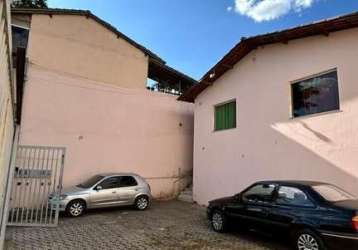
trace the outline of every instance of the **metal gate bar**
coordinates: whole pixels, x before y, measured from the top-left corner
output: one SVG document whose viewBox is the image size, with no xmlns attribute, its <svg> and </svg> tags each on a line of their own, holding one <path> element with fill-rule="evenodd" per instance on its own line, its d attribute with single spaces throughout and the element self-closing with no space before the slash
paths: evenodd
<svg viewBox="0 0 358 250">
<path fill-rule="evenodd" d="M 14 177 L 10 199 L 10 208 L 9 219 L 7 225 L 14 226 L 57 226 L 59 214 L 59 203 L 55 203 L 49 204 L 49 197 L 57 202 L 60 198 L 64 165 L 65 148 L 61 147 L 29 146 L 25 146 L 19 145 L 17 151 L 14 173 Z"/>
</svg>

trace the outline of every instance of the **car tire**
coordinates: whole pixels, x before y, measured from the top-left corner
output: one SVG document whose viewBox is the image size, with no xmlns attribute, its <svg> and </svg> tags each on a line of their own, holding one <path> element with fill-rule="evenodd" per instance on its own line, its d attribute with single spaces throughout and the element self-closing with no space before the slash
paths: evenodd
<svg viewBox="0 0 358 250">
<path fill-rule="evenodd" d="M 78 217 L 84 214 L 86 210 L 86 203 L 82 200 L 72 200 L 66 207 L 66 212 L 69 216 L 74 217 Z"/>
<path fill-rule="evenodd" d="M 304 229 L 299 231 L 294 234 L 294 243 L 295 249 L 300 250 L 310 249 L 315 250 L 327 250 L 327 249 L 324 244 L 324 243 L 319 235 L 313 231 L 308 229 Z"/>
<path fill-rule="evenodd" d="M 135 201 L 134 205 L 137 210 L 144 210 L 148 208 L 150 204 L 149 199 L 147 196 L 143 195 L 138 197 L 135 199 Z"/>
<path fill-rule="evenodd" d="M 222 212 L 218 210 L 214 210 L 211 215 L 211 225 L 214 231 L 217 232 L 222 233 L 226 232 L 228 227 L 228 223 L 226 215 Z"/>
</svg>

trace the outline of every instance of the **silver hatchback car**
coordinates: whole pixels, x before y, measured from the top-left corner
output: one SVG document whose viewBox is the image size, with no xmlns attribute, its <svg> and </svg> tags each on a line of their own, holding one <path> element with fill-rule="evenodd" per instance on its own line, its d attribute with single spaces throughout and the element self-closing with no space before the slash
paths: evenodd
<svg viewBox="0 0 358 250">
<path fill-rule="evenodd" d="M 117 206 L 123 206 L 134 205 L 139 210 L 144 210 L 149 206 L 151 198 L 151 192 L 149 184 L 144 179 L 138 175 L 130 173 L 113 173 L 111 174 L 102 174 L 96 175 L 84 182 L 72 187 L 64 188 L 59 198 L 59 200 L 54 198 L 54 196 L 49 196 L 49 202 L 51 206 L 56 206 L 58 201 L 59 203 L 60 211 L 64 211 L 69 215 L 75 217 L 82 215 L 87 209 L 108 207 Z"/>
</svg>

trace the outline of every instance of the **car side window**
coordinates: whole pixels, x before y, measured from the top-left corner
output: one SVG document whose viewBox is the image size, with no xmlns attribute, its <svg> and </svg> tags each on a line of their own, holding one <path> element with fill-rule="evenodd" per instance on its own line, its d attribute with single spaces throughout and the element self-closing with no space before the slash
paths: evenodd
<svg viewBox="0 0 358 250">
<path fill-rule="evenodd" d="M 272 201 L 272 199 L 273 193 L 275 189 L 275 185 L 273 184 L 259 184 L 254 186 L 245 192 L 244 192 L 242 196 L 243 200 L 249 202 L 262 203 L 266 203 Z"/>
<path fill-rule="evenodd" d="M 138 185 L 137 182 L 134 177 L 130 176 L 122 176 L 121 179 L 120 183 L 120 187 L 127 187 L 136 186 Z"/>
<path fill-rule="evenodd" d="M 120 177 L 111 177 L 109 178 L 108 178 L 102 181 L 102 182 L 98 185 L 102 187 L 102 189 L 109 189 L 116 188 L 120 187 Z"/>
<path fill-rule="evenodd" d="M 296 206 L 309 207 L 313 207 L 314 205 L 303 191 L 294 187 L 282 186 L 278 189 L 277 200 L 276 198 L 276 203 L 280 205 Z"/>
</svg>

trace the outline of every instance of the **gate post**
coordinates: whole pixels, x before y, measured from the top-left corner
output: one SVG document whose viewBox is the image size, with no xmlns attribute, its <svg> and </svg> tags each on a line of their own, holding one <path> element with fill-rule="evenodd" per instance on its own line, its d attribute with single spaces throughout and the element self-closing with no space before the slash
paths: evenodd
<svg viewBox="0 0 358 250">
<path fill-rule="evenodd" d="M 62 150 L 61 159 L 60 173 L 59 180 L 59 187 L 57 193 L 57 194 L 59 198 L 62 192 L 62 190 L 63 172 L 64 168 L 65 154 L 66 149 L 65 148 Z M 59 212 L 56 212 L 55 217 L 55 225 L 59 224 L 58 223 L 59 216 Z M 56 205 L 56 210 L 59 210 L 59 204 Z"/>
</svg>

